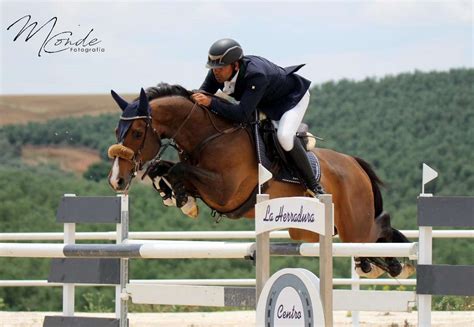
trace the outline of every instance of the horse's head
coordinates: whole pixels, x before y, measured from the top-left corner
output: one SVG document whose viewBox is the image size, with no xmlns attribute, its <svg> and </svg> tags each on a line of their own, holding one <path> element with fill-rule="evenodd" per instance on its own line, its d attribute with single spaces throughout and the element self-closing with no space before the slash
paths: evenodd
<svg viewBox="0 0 474 327">
<path fill-rule="evenodd" d="M 147 162 L 154 158 L 157 154 L 160 148 L 161 142 L 160 138 L 152 126 L 151 109 L 145 91 L 141 89 L 139 100 L 129 103 L 112 90 L 111 92 L 112 96 L 122 111 L 122 114 L 116 131 L 117 143 L 109 147 L 108 152 L 109 157 L 114 159 L 113 165 L 109 175 L 109 183 L 115 191 L 124 191 L 128 189 L 132 179 L 143 166 Z"/>
</svg>

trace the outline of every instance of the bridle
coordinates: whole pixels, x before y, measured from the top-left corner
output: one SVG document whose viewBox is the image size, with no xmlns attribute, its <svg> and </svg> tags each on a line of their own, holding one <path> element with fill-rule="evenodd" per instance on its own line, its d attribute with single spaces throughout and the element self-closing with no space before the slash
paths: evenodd
<svg viewBox="0 0 474 327">
<path fill-rule="evenodd" d="M 118 157 L 131 163 L 133 167 L 130 173 L 132 178 L 136 176 L 137 172 L 142 169 L 143 165 L 142 153 L 148 133 L 148 129 L 152 128 L 153 133 L 157 138 L 161 147 L 161 139 L 156 131 L 152 126 L 151 121 L 151 116 L 136 116 L 132 117 L 121 117 L 120 120 L 137 120 L 141 119 L 145 121 L 146 125 L 144 134 L 139 148 L 136 152 L 130 148 L 120 143 L 115 144 L 109 147 L 108 152 L 109 158 L 114 159 Z"/>
</svg>

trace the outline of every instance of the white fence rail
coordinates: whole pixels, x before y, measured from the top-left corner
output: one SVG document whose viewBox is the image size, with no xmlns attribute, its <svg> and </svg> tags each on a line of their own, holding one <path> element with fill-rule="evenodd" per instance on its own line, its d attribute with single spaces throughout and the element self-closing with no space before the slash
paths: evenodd
<svg viewBox="0 0 474 327">
<path fill-rule="evenodd" d="M 143 284 L 169 284 L 198 285 L 221 286 L 255 286 L 255 279 L 157 279 L 135 280 L 131 279 L 130 282 L 132 284 L 136 283 Z M 409 286 L 416 286 L 416 279 L 390 279 L 392 278 L 367 279 L 333 278 L 333 285 L 351 285 L 355 284 L 362 285 L 389 285 L 398 286 L 402 285 Z M 46 280 L 0 280 L 0 287 L 57 287 L 65 285 L 61 283 L 50 283 Z M 99 285 L 93 284 L 76 284 L 76 286 L 93 286 L 97 287 Z M 104 284 L 99 286 L 113 286 Z"/>
<path fill-rule="evenodd" d="M 191 231 L 173 232 L 129 232 L 129 239 L 134 240 L 138 239 L 151 240 L 242 240 L 255 239 L 255 231 Z M 43 233 L 0 233 L 0 241 L 64 241 L 64 232 L 45 232 Z M 75 234 L 76 240 L 105 240 L 116 241 L 116 231 L 110 231 L 108 232 L 78 232 Z M 433 238 L 474 238 L 474 230 L 433 230 Z M 290 239 L 288 231 L 276 231 L 270 233 L 270 239 Z M 419 234 L 419 230 L 400 230 L 407 238 L 418 238 Z M 335 238 L 339 237 L 336 234 Z"/>
</svg>

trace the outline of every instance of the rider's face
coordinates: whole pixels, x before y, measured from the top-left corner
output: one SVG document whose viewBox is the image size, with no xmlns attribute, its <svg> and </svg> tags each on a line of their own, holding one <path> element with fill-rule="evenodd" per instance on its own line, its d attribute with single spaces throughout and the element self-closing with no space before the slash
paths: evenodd
<svg viewBox="0 0 474 327">
<path fill-rule="evenodd" d="M 212 69 L 214 75 L 216 79 L 219 83 L 224 83 L 222 82 L 226 81 L 230 80 L 231 77 L 233 72 L 233 65 L 228 65 L 221 67 Z"/>
</svg>

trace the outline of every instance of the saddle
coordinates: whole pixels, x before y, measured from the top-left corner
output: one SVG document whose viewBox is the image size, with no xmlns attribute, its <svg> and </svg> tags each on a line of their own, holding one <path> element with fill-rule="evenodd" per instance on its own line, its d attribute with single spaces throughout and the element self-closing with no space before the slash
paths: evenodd
<svg viewBox="0 0 474 327">
<path fill-rule="evenodd" d="M 281 146 L 277 138 L 277 130 L 271 119 L 264 119 L 259 122 L 256 129 L 253 134 L 258 158 L 259 162 L 268 170 L 273 173 L 273 178 L 279 181 L 305 185 L 299 175 L 299 171 L 294 166 L 292 160 L 287 153 Z M 319 160 L 314 153 L 310 151 L 315 145 L 315 137 L 309 133 L 307 124 L 301 123 L 296 134 L 296 142 L 300 141 L 307 151 L 306 154 L 311 165 L 317 181 L 319 183 L 321 176 L 321 172 Z"/>
</svg>

